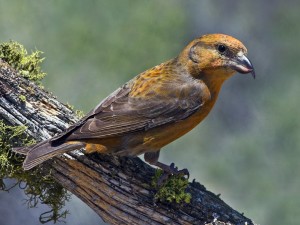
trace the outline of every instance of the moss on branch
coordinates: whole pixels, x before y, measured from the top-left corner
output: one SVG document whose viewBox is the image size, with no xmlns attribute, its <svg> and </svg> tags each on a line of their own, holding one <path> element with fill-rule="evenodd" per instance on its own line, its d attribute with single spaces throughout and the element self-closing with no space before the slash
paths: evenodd
<svg viewBox="0 0 300 225">
<path fill-rule="evenodd" d="M 32 52 L 31 54 L 28 54 L 27 50 L 20 44 L 18 42 L 12 41 L 8 41 L 10 42 L 4 42 L 0 44 L 0 58 L 6 62 L 15 69 L 20 72 L 21 75 L 26 78 L 39 84 L 40 84 L 41 80 L 45 77 L 46 73 L 43 72 L 41 68 L 41 64 L 44 60 L 45 59 L 40 57 L 43 52 L 37 50 Z"/>
<path fill-rule="evenodd" d="M 158 185 L 159 180 L 163 174 L 163 170 L 157 169 L 154 176 L 152 180 L 152 186 L 157 189 L 156 190 L 155 199 L 157 201 L 169 203 L 178 203 L 176 204 L 185 203 L 190 203 L 191 197 L 192 197 L 190 193 L 186 192 L 187 187 L 189 183 L 187 178 L 186 178 L 182 175 L 179 174 L 170 176 L 162 185 Z"/>
<path fill-rule="evenodd" d="M 25 134 L 26 126 L 10 126 L 6 124 L 4 120 L 0 120 L 0 190 L 4 191 L 8 191 L 13 187 L 18 186 L 23 189 L 25 193 L 28 197 L 27 202 L 28 208 L 36 207 L 38 203 L 46 204 L 50 207 L 50 211 L 45 212 L 40 215 L 40 222 L 43 223 L 51 221 L 56 222 L 63 218 L 65 218 L 68 212 L 62 209 L 70 196 L 64 188 L 52 178 L 51 171 L 46 171 L 41 167 L 39 167 L 29 171 L 24 171 L 22 168 L 23 156 L 14 154 L 11 150 L 13 146 L 22 146 L 34 144 L 34 140 Z M 29 54 L 22 45 L 13 41 L 1 43 L 0 46 L 0 58 L 5 61 L 27 79 L 41 85 L 41 81 L 46 74 L 41 69 L 41 64 L 44 59 L 40 56 L 42 52 L 37 50 Z M 4 179 L 10 178 L 15 180 L 15 184 L 8 188 Z M 21 101 L 26 101 L 26 96 L 20 95 L 19 97 Z"/>
</svg>

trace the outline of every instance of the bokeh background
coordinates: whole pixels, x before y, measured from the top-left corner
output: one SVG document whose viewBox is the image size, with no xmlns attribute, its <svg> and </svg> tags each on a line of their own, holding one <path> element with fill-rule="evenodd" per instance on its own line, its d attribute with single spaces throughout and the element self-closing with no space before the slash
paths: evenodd
<svg viewBox="0 0 300 225">
<path fill-rule="evenodd" d="M 191 178 L 195 178 L 213 192 L 220 193 L 222 199 L 259 224 L 299 224 L 300 218 L 300 162 L 300 101 L 300 65 L 299 61 L 300 43 L 300 7 L 299 2 L 290 0 L 258 1 L 176 0 L 121 0 L 117 1 L 97 0 L 34 1 L 0 0 L 0 41 L 15 40 L 25 45 L 27 49 L 40 49 L 46 58 L 42 67 L 48 74 L 43 83 L 45 87 L 56 95 L 61 101 L 70 103 L 77 108 L 87 112 L 112 91 L 131 78 L 146 69 L 176 56 L 187 43 L 202 34 L 211 33 L 227 33 L 243 41 L 248 48 L 250 58 L 255 66 L 257 75 L 256 81 L 246 75 L 237 75 L 225 83 L 216 106 L 204 122 L 187 135 L 166 147 L 162 153 L 162 161 L 167 163 L 174 162 L 181 168 L 187 167 L 191 173 Z M 39 224 L 38 217 L 44 211 L 46 206 L 42 205 L 35 209 L 27 209 L 23 201 L 26 197 L 22 191 L 16 188 L 8 193 L 0 191 L 0 225 L 30 225 Z M 70 211 L 66 224 L 101 224 L 101 219 L 73 195 L 71 201 L 64 207 Z"/>
</svg>

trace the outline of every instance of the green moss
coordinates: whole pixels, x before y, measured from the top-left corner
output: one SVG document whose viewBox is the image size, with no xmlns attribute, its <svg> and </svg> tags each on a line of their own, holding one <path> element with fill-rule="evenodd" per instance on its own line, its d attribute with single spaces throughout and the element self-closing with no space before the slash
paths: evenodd
<svg viewBox="0 0 300 225">
<path fill-rule="evenodd" d="M 157 170 L 156 170 L 155 174 L 152 180 L 152 186 L 156 188 L 157 189 L 157 193 L 155 195 L 155 200 L 162 202 L 175 203 L 190 203 L 191 198 L 191 194 L 186 192 L 186 189 L 188 185 L 188 179 L 186 178 L 182 175 L 173 175 L 168 178 L 162 185 L 158 186 L 157 184 L 160 177 L 162 176 L 163 172 L 163 171 L 159 169 Z"/>
<path fill-rule="evenodd" d="M 73 111 L 74 110 L 74 106 L 67 102 L 65 105 L 66 107 Z"/>
<path fill-rule="evenodd" d="M 69 103 L 64 104 L 67 106 L 65 107 L 67 107 L 71 110 L 75 112 L 76 116 L 80 119 L 81 118 L 85 115 L 83 111 L 79 110 L 75 110 L 74 106 Z"/>
<path fill-rule="evenodd" d="M 85 116 L 83 115 L 85 115 L 83 111 L 79 110 L 75 110 L 75 111 L 76 116 L 80 119 L 81 118 Z"/>
<path fill-rule="evenodd" d="M 12 178 L 17 180 L 14 186 L 18 186 L 24 189 L 24 191 L 28 197 L 27 204 L 30 207 L 35 207 L 40 202 L 49 205 L 51 210 L 42 214 L 40 217 L 41 224 L 50 221 L 56 222 L 67 215 L 68 211 L 62 211 L 65 201 L 69 200 L 69 195 L 66 190 L 51 177 L 51 172 L 47 171 L 44 171 L 42 167 L 27 171 L 22 170 L 22 163 L 25 158 L 10 151 L 13 146 L 19 146 L 30 145 L 35 142 L 23 133 L 27 128 L 23 126 L 11 126 L 5 125 L 1 119 L 0 121 L 0 190 L 5 191 L 9 191 L 12 187 L 7 187 L 4 181 L 7 178 Z"/>
<path fill-rule="evenodd" d="M 0 118 L 0 190 L 4 191 L 8 191 L 13 187 L 7 187 L 4 179 L 11 178 L 16 180 L 15 186 L 23 188 L 25 193 L 28 197 L 27 202 L 28 207 L 36 207 L 38 203 L 46 204 L 52 209 L 40 215 L 40 222 L 45 223 L 50 221 L 57 222 L 61 219 L 65 218 L 68 212 L 63 210 L 65 203 L 69 198 L 70 196 L 64 188 L 52 178 L 51 171 L 46 171 L 42 167 L 38 167 L 25 172 L 22 167 L 24 156 L 15 154 L 10 150 L 15 146 L 22 146 L 34 144 L 34 140 L 31 139 L 25 134 L 26 126 L 8 126 Z M 41 81 L 46 74 L 41 69 L 41 64 L 44 59 L 39 56 L 43 53 L 37 50 L 29 55 L 22 45 L 13 41 L 0 44 L 0 58 L 6 62 L 20 73 L 24 77 L 36 83 L 41 87 Z M 20 94 L 19 99 L 24 102 L 26 101 L 26 96 Z M 79 111 L 75 111 L 78 116 L 84 114 Z M 73 107 L 70 108 L 74 111 Z"/>
<path fill-rule="evenodd" d="M 25 102 L 26 100 L 26 96 L 22 95 L 20 95 L 19 98 L 22 102 Z"/>
<path fill-rule="evenodd" d="M 0 58 L 5 61 L 15 69 L 19 71 L 21 75 L 30 80 L 35 82 L 39 84 L 46 74 L 41 69 L 41 64 L 44 59 L 45 58 L 41 58 L 41 56 L 42 52 L 37 50 L 28 55 L 28 53 L 24 47 L 20 44 L 14 41 L 9 41 L 11 42 L 5 42 L 1 44 L 0 45 Z"/>
</svg>

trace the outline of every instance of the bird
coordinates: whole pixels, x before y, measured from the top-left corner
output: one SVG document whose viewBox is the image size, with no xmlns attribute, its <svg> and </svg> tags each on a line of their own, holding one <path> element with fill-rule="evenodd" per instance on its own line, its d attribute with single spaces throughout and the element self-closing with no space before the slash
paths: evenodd
<svg viewBox="0 0 300 225">
<path fill-rule="evenodd" d="M 109 154 L 121 156 L 137 156 L 143 154 L 146 162 L 161 169 L 168 174 L 174 174 L 182 172 L 188 175 L 188 171 L 179 170 L 173 164 L 167 165 L 159 161 L 160 149 L 187 133 L 200 123 L 209 113 L 213 107 L 218 97 L 223 83 L 237 72 L 243 74 L 251 74 L 255 79 L 255 71 L 251 62 L 247 57 L 247 50 L 242 42 L 231 36 L 223 34 L 205 34 L 193 40 L 174 58 L 151 68 L 139 74 L 109 95 L 84 117 L 76 123 L 70 126 L 66 131 L 51 138 L 31 146 L 14 148 L 13 151 L 20 154 L 26 155 L 23 165 L 24 170 L 28 170 L 58 155 L 74 150 L 84 148 L 87 154 L 95 152 L 102 154 Z"/>
</svg>

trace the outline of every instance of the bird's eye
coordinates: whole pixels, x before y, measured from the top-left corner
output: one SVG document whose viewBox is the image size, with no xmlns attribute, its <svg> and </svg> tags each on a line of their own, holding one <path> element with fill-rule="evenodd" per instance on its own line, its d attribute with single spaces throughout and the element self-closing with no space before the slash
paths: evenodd
<svg viewBox="0 0 300 225">
<path fill-rule="evenodd" d="M 217 48 L 220 53 L 224 53 L 227 49 L 228 48 L 224 45 L 218 45 Z"/>
</svg>

